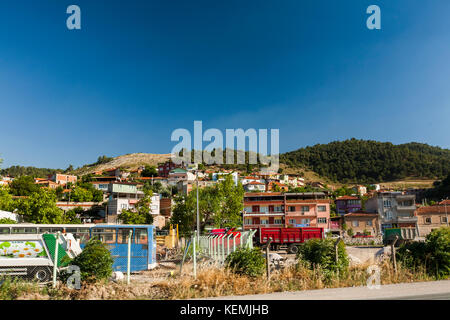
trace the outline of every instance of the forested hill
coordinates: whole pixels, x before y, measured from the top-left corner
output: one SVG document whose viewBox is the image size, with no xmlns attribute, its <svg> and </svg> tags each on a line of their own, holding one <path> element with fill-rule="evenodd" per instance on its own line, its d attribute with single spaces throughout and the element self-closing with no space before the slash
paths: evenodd
<svg viewBox="0 0 450 320">
<path fill-rule="evenodd" d="M 450 173 L 450 150 L 414 142 L 405 144 L 397 145 L 387 142 L 380 142 L 368 140 L 358 140 L 353 138 L 349 140 L 332 142 L 327 144 L 319 144 L 280 155 L 280 162 L 290 167 L 305 167 L 324 177 L 343 183 L 356 182 L 369 183 L 399 180 L 411 177 L 419 178 L 438 179 L 443 178 Z"/>
</svg>

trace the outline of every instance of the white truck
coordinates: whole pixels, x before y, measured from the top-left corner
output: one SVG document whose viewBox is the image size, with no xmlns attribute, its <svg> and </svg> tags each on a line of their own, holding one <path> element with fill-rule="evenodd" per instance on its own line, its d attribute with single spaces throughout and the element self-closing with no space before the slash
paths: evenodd
<svg viewBox="0 0 450 320">
<path fill-rule="evenodd" d="M 45 233 L 47 234 L 14 234 L 0 235 L 0 276 L 4 275 L 15 276 L 27 276 L 39 281 L 44 282 L 51 280 L 54 263 L 55 249 L 55 245 L 57 234 Z M 78 242 L 75 239 L 72 234 L 60 234 L 58 241 L 58 269 L 65 266 L 68 260 L 67 257 L 72 259 L 82 252 Z"/>
</svg>

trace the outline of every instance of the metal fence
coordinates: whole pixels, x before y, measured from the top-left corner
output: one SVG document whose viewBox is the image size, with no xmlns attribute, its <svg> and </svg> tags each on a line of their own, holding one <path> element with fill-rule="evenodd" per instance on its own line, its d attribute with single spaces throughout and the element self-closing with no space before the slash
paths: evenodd
<svg viewBox="0 0 450 320">
<path fill-rule="evenodd" d="M 200 236 L 196 244 L 196 254 L 200 257 L 204 257 L 212 259 L 216 262 L 223 263 L 228 255 L 233 252 L 240 248 L 253 248 L 253 236 L 257 230 L 253 230 L 232 234 L 213 235 L 205 236 Z"/>
</svg>

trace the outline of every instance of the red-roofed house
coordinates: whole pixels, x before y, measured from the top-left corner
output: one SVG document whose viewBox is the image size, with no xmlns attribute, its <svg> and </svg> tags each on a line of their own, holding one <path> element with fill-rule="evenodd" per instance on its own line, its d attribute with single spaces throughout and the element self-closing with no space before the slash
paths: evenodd
<svg viewBox="0 0 450 320">
<path fill-rule="evenodd" d="M 380 232 L 379 228 L 378 213 L 369 213 L 361 211 L 354 212 L 348 213 L 344 215 L 344 222 L 347 226 L 347 230 L 352 229 L 354 235 L 358 235 L 358 234 L 362 235 L 366 232 L 373 236 L 377 236 Z"/>
<path fill-rule="evenodd" d="M 450 203 L 446 201 L 441 202 L 437 205 L 420 207 L 414 212 L 417 217 L 417 223 L 418 231 L 420 238 L 425 236 L 435 229 L 444 226 L 449 226 L 448 220 L 448 216 L 450 209 L 450 204 Z"/>
</svg>

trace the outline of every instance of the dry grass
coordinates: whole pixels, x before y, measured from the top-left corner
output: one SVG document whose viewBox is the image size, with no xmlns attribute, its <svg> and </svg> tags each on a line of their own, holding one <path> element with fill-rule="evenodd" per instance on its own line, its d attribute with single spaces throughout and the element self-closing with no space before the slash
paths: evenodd
<svg viewBox="0 0 450 320">
<path fill-rule="evenodd" d="M 273 272 L 269 281 L 264 277 L 252 278 L 233 274 L 231 271 L 217 268 L 206 269 L 199 272 L 197 279 L 194 279 L 190 276 L 172 279 L 164 283 L 170 291 L 170 299 L 183 299 L 213 297 L 232 295 L 261 294 L 266 293 L 289 291 L 296 291 L 329 288 L 360 286 L 365 286 L 370 275 L 367 271 L 368 266 L 359 266 L 350 268 L 348 272 L 344 275 L 327 278 L 319 268 L 312 270 L 299 266 L 293 266 L 280 271 Z M 435 280 L 425 274 L 424 270 L 418 270 L 414 273 L 405 269 L 400 265 L 396 274 L 391 264 L 385 261 L 380 267 L 381 271 L 380 279 L 382 284 L 389 284 L 406 282 L 425 281 Z"/>
<path fill-rule="evenodd" d="M 197 280 L 193 278 L 191 273 L 181 276 L 168 277 L 149 283 L 132 282 L 131 284 L 108 282 L 92 284 L 84 284 L 80 290 L 74 290 L 63 287 L 53 289 L 49 287 L 39 288 L 35 285 L 26 286 L 22 283 L 10 283 L 8 293 L 4 292 L 0 297 L 4 299 L 16 299 L 39 300 L 46 299 L 79 300 L 107 300 L 111 299 L 118 300 L 141 299 L 165 300 L 216 297 L 231 295 L 261 294 L 276 292 L 359 286 L 365 286 L 370 275 L 366 272 L 368 265 L 351 267 L 346 274 L 327 278 L 319 267 L 313 270 L 300 266 L 295 265 L 278 271 L 273 272 L 269 282 L 265 276 L 254 278 L 238 275 L 226 269 L 215 267 L 204 268 L 198 272 Z M 422 281 L 431 281 L 435 279 L 427 275 L 424 270 L 409 271 L 400 265 L 396 274 L 392 266 L 387 260 L 379 265 L 381 272 L 381 284 L 404 283 Z"/>
</svg>

